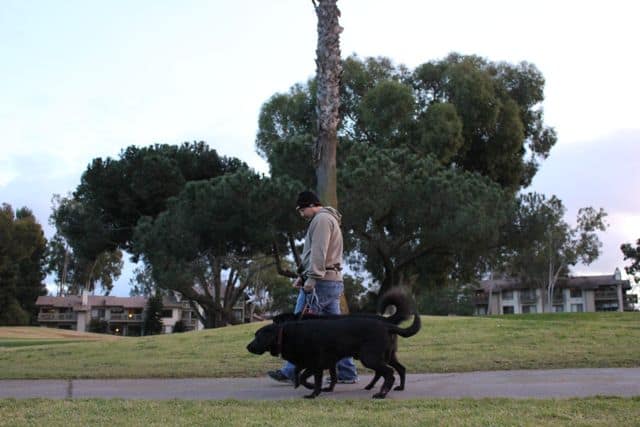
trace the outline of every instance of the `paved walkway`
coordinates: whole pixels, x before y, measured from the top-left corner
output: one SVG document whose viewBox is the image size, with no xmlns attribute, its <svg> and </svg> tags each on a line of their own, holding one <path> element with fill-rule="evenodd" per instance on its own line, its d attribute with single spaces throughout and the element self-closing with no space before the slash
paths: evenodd
<svg viewBox="0 0 640 427">
<path fill-rule="evenodd" d="M 434 398 L 472 398 L 495 397 L 518 398 L 556 398 L 585 397 L 598 395 L 609 396 L 640 396 L 640 368 L 612 368 L 608 369 L 581 369 L 501 371 L 441 374 L 407 374 L 406 390 L 400 392 L 390 391 L 387 399 Z M 303 388 L 295 389 L 290 385 L 278 383 L 265 377 L 261 378 L 235 378 L 213 379 L 206 378 L 172 379 L 69 380 L 0 380 L 0 398 L 50 398 L 54 399 L 77 398 L 111 398 L 163 400 L 168 399 L 211 400 L 229 399 L 250 400 L 275 400 L 300 398 L 309 391 Z M 363 389 L 372 376 L 362 376 L 358 385 L 337 385 L 334 393 L 322 393 L 319 398 L 358 399 L 369 399 L 374 392 Z M 381 387 L 381 380 L 376 388 Z"/>
</svg>

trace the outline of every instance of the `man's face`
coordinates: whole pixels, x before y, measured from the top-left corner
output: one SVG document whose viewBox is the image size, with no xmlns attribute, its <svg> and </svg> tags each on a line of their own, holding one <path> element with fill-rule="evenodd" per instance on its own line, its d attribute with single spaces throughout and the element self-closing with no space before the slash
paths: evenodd
<svg viewBox="0 0 640 427">
<path fill-rule="evenodd" d="M 313 207 L 306 207 L 298 209 L 298 214 L 299 212 L 300 216 L 308 220 L 312 218 L 315 214 L 315 208 Z"/>
</svg>

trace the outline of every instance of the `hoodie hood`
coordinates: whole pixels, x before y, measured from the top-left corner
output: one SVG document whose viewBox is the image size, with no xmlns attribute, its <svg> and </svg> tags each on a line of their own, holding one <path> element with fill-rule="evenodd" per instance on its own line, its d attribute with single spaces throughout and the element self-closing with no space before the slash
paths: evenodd
<svg viewBox="0 0 640 427">
<path fill-rule="evenodd" d="M 328 213 L 334 217 L 338 222 L 338 224 L 341 224 L 341 219 L 342 215 L 335 208 L 331 207 L 322 207 L 322 209 L 318 213 L 323 212 Z"/>
</svg>

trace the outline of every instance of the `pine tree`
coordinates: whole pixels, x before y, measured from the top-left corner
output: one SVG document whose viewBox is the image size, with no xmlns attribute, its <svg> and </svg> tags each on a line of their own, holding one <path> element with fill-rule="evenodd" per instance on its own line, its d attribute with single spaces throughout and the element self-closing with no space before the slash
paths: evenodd
<svg viewBox="0 0 640 427">
<path fill-rule="evenodd" d="M 162 295 L 158 293 L 148 299 L 146 307 L 143 328 L 143 335 L 154 335 L 162 333 L 162 325 L 161 315 L 163 310 Z"/>
</svg>

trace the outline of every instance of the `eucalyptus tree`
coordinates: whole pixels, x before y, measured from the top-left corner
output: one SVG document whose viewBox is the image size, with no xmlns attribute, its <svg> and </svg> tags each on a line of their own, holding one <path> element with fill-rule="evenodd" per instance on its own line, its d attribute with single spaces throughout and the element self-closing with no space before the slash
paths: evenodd
<svg viewBox="0 0 640 427">
<path fill-rule="evenodd" d="M 48 245 L 47 252 L 47 273 L 54 273 L 54 279 L 59 289 L 58 294 L 78 294 L 82 289 L 93 293 L 99 286 L 107 296 L 112 289 L 115 281 L 120 277 L 124 263 L 122 250 L 110 245 L 105 246 L 108 236 L 98 214 L 98 209 L 94 206 L 82 204 L 71 197 L 62 197 L 55 195 L 53 201 L 53 210 L 50 221 L 58 230 Z"/>
<path fill-rule="evenodd" d="M 597 234 L 606 230 L 606 211 L 587 207 L 579 209 L 574 227 L 564 220 L 566 210 L 561 200 L 554 196 L 550 198 L 536 193 L 528 193 L 519 196 L 515 216 L 511 222 L 509 249 L 503 252 L 502 271 L 513 277 L 517 277 L 525 283 L 529 283 L 545 291 L 544 305 L 546 311 L 550 311 L 554 290 L 559 278 L 568 276 L 571 268 L 580 262 L 588 266 L 599 257 L 602 245 Z"/>
<path fill-rule="evenodd" d="M 352 56 L 344 60 L 340 94 L 337 160 L 339 205 L 344 214 L 345 239 L 352 264 L 366 268 L 386 288 L 401 282 L 419 284 L 474 276 L 486 265 L 488 254 L 497 248 L 518 190 L 527 186 L 556 141 L 554 130 L 544 125 L 542 108 L 544 79 L 535 66 L 527 63 L 518 64 L 494 63 L 478 57 L 452 54 L 442 60 L 426 62 L 412 71 L 385 58 L 360 58 Z M 296 84 L 286 93 L 275 94 L 262 107 L 256 141 L 257 151 L 269 162 L 272 178 L 285 177 L 313 187 L 313 149 L 316 138 L 318 79 L 313 79 L 303 84 Z"/>
</svg>

